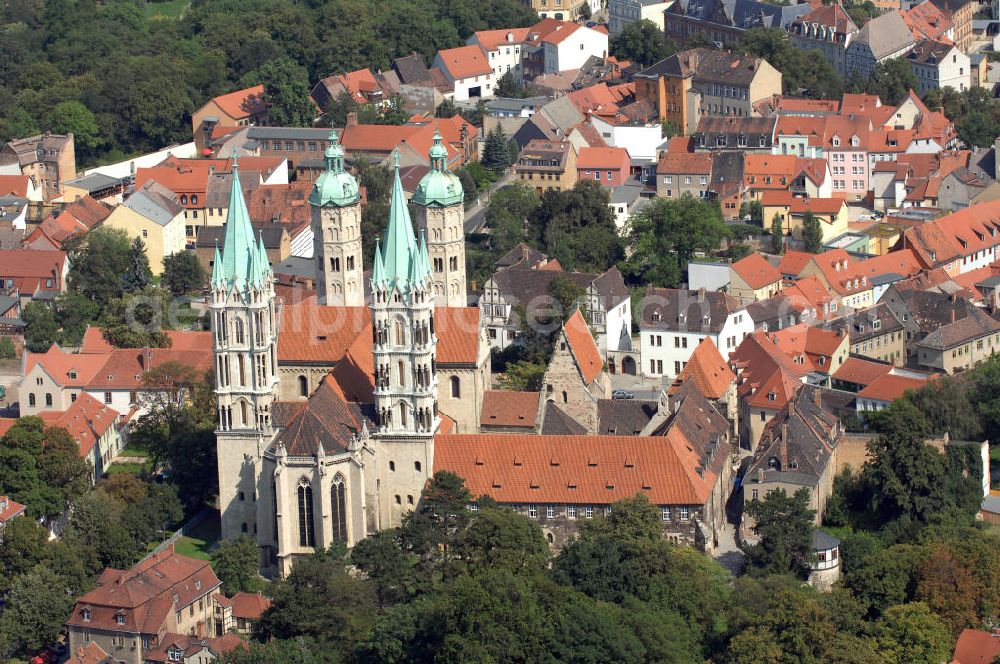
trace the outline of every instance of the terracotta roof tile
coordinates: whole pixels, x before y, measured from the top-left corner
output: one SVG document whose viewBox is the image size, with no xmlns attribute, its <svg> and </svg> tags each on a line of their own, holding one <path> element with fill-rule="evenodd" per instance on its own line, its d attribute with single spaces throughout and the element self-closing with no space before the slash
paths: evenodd
<svg viewBox="0 0 1000 664">
<path fill-rule="evenodd" d="M 596 379 L 603 369 L 603 361 L 599 350 L 591 332 L 578 308 L 563 325 L 563 333 L 567 341 L 570 350 L 578 366 L 585 383 L 589 385 Z"/>
<path fill-rule="evenodd" d="M 73 354 L 64 352 L 57 344 L 53 344 L 46 353 L 26 353 L 24 359 L 24 375 L 28 374 L 37 363 L 49 374 L 58 385 L 69 387 L 84 387 L 94 378 L 110 357 L 110 353 L 90 353 Z"/>
<path fill-rule="evenodd" d="M 259 85 L 239 90 L 215 97 L 212 100 L 227 114 L 235 119 L 243 119 L 262 112 L 266 110 L 266 105 L 264 101 L 264 85 Z"/>
<path fill-rule="evenodd" d="M 451 471 L 464 478 L 472 496 L 489 495 L 501 504 L 572 504 L 607 505 L 642 491 L 657 505 L 702 505 L 710 494 L 716 478 L 710 471 L 699 477 L 686 449 L 687 442 L 679 432 L 673 432 L 667 437 L 607 436 L 541 436 L 514 434 L 491 434 L 439 436 L 435 442 L 434 469 Z"/>
<path fill-rule="evenodd" d="M 590 169 L 598 168 L 602 169 L 615 168 L 629 169 L 629 152 L 624 148 L 602 147 L 584 147 L 579 152 L 577 160 L 577 168 Z"/>
<path fill-rule="evenodd" d="M 833 375 L 833 379 L 859 385 L 867 386 L 883 375 L 888 373 L 893 369 L 892 365 L 852 356 L 847 359 Z"/>
<path fill-rule="evenodd" d="M 531 28 L 513 28 L 507 29 L 484 30 L 475 32 L 474 36 L 478 42 L 485 50 L 490 51 L 496 50 L 501 46 L 519 44 L 524 41 Z"/>
<path fill-rule="evenodd" d="M 453 79 L 461 79 L 492 74 L 492 68 L 490 64 L 488 55 L 479 44 L 475 44 L 455 48 L 439 50 L 438 56 Z"/>
<path fill-rule="evenodd" d="M 211 332 L 205 331 L 164 330 L 165 335 L 171 340 L 170 350 L 179 351 L 190 351 L 188 350 L 212 352 L 212 341 Z M 88 326 L 83 337 L 80 348 L 80 353 L 107 353 L 116 349 L 106 341 L 103 336 L 103 329 L 95 326 Z"/>
<path fill-rule="evenodd" d="M 810 260 L 813 258 L 814 254 L 792 250 L 785 253 L 781 257 L 778 268 L 782 275 L 786 275 L 799 276 Z"/>
<path fill-rule="evenodd" d="M 892 401 L 901 397 L 908 390 L 918 390 L 926 384 L 927 380 L 904 376 L 889 374 L 884 374 L 877 378 L 864 388 L 858 392 L 858 397 L 862 397 L 882 401 Z"/>
<path fill-rule="evenodd" d="M 26 509 L 25 505 L 19 503 L 6 496 L 0 496 L 0 524 L 3 524 L 23 513 Z"/>
<path fill-rule="evenodd" d="M 89 458 L 95 446 L 107 431 L 114 426 L 120 414 L 85 392 L 79 395 L 66 411 L 45 411 L 38 415 L 50 426 L 66 429 L 78 444 L 81 458 Z"/>
<path fill-rule="evenodd" d="M 781 273 L 758 253 L 754 253 L 732 264 L 731 269 L 737 274 L 753 289 L 759 289 L 781 280 Z"/>
<path fill-rule="evenodd" d="M 480 421 L 481 426 L 523 427 L 527 429 L 534 429 L 540 393 L 498 390 L 489 390 L 484 392 Z"/>
<path fill-rule="evenodd" d="M 0 196 L 12 195 L 21 198 L 26 198 L 28 194 L 28 189 L 30 181 L 28 176 L 24 175 L 0 175 Z"/>
<path fill-rule="evenodd" d="M 721 399 L 736 379 L 736 375 L 732 371 L 713 342 L 710 337 L 705 337 L 695 349 L 670 389 L 672 393 L 681 385 L 690 379 L 701 394 L 708 399 Z"/>
<path fill-rule="evenodd" d="M 964 629 L 960 635 L 955 646 L 954 657 L 951 664 L 980 664 L 995 661 L 996 656 L 1000 656 L 1000 639 L 994 633 L 971 629 Z"/>
<path fill-rule="evenodd" d="M 238 592 L 232 597 L 233 613 L 234 617 L 252 620 L 258 620 L 261 616 L 272 604 L 271 600 L 264 597 L 259 593 L 254 593 Z"/>
<path fill-rule="evenodd" d="M 67 664 L 105 664 L 110 661 L 108 655 L 96 642 L 90 641 L 84 645 L 78 646 L 75 652 L 73 652 L 67 661 Z"/>
</svg>

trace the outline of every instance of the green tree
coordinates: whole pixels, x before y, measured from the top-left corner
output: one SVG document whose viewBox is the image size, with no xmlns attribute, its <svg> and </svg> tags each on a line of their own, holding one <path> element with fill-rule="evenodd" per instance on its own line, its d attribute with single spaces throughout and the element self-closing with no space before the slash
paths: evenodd
<svg viewBox="0 0 1000 664">
<path fill-rule="evenodd" d="M 529 233 L 533 237 L 532 242 L 543 248 L 548 255 L 557 259 L 565 270 L 604 272 L 622 257 L 623 250 L 609 205 L 609 193 L 597 183 L 591 180 L 578 182 L 573 189 L 564 192 L 548 191 L 541 198 L 541 203 L 529 221 Z"/>
<path fill-rule="evenodd" d="M 44 646 L 55 641 L 72 606 L 72 600 L 63 581 L 56 572 L 44 566 L 39 566 L 14 579 L 5 598 L 4 610 L 0 618 L 0 629 L 20 653 L 36 652 Z"/>
<path fill-rule="evenodd" d="M 136 560 L 140 551 L 145 551 L 145 542 L 137 542 L 122 522 L 124 505 L 99 489 L 84 495 L 75 503 L 63 538 L 73 546 L 93 546 L 102 567 L 113 567 L 117 569 L 128 569 Z"/>
<path fill-rule="evenodd" d="M 291 58 L 281 57 L 264 64 L 256 70 L 256 77 L 264 86 L 264 99 L 267 104 L 269 123 L 278 126 L 305 127 L 311 126 L 316 116 L 316 111 L 309 97 L 310 89 L 308 72 Z"/>
<path fill-rule="evenodd" d="M 417 570 L 415 556 L 403 550 L 398 529 L 379 531 L 356 543 L 350 554 L 350 561 L 373 582 L 378 608 L 384 609 L 409 599 L 419 591 L 424 584 Z"/>
<path fill-rule="evenodd" d="M 632 218 L 631 242 L 634 250 L 631 256 L 622 266 L 622 270 L 631 283 L 647 284 L 657 286 L 674 287 L 680 282 L 690 260 L 698 252 L 713 253 L 729 235 L 720 210 L 716 203 L 696 199 L 686 194 L 677 199 L 654 199 Z"/>
<path fill-rule="evenodd" d="M 5 336 L 0 338 L 0 360 L 6 360 L 15 359 L 17 356 L 17 352 L 13 342 L 10 337 Z"/>
<path fill-rule="evenodd" d="M 617 35 L 611 39 L 609 50 L 611 54 L 619 60 L 627 60 L 642 66 L 650 66 L 674 53 L 678 50 L 672 42 L 666 39 L 662 30 L 651 21 L 644 19 L 630 23 Z"/>
<path fill-rule="evenodd" d="M 22 317 L 25 323 L 25 345 L 30 352 L 44 352 L 56 341 L 58 334 L 58 327 L 52 309 L 43 303 L 33 301 L 24 306 L 22 313 Z"/>
<path fill-rule="evenodd" d="M 544 375 L 547 369 L 547 365 L 521 360 L 507 364 L 502 373 L 495 375 L 502 389 L 518 391 L 539 391 L 543 383 Z"/>
<path fill-rule="evenodd" d="M 435 117 L 442 118 L 451 118 L 458 114 L 458 109 L 454 102 L 451 98 L 445 98 L 435 111 Z"/>
<path fill-rule="evenodd" d="M 947 660 L 952 650 L 952 639 L 945 624 L 922 602 L 917 602 L 890 607 L 876 627 L 878 650 L 887 662 L 922 664 L 936 664 Z"/>
<path fill-rule="evenodd" d="M 740 218 L 744 223 L 754 225 L 763 228 L 763 206 L 759 200 L 754 200 L 742 203 L 739 212 Z"/>
<path fill-rule="evenodd" d="M 871 94 L 878 95 L 884 104 L 897 105 L 904 99 L 910 90 L 918 89 L 919 85 L 910 63 L 904 58 L 889 58 L 877 64 L 868 82 L 867 91 Z"/>
<path fill-rule="evenodd" d="M 823 99 L 840 98 L 845 88 L 844 82 L 822 52 L 806 49 L 795 48 L 790 44 L 787 32 L 781 28 L 754 28 L 744 32 L 738 48 L 751 55 L 762 57 L 778 70 L 782 72 L 782 87 L 785 94 Z"/>
<path fill-rule="evenodd" d="M 161 277 L 161 285 L 174 295 L 178 296 L 200 292 L 205 283 L 207 278 L 204 270 L 195 253 L 191 251 L 183 251 L 165 257 L 163 263 L 163 273 Z"/>
<path fill-rule="evenodd" d="M 578 307 L 583 306 L 582 300 L 586 294 L 586 290 L 562 274 L 557 274 L 549 283 L 547 287 L 547 293 L 552 299 L 557 309 L 556 314 L 562 322 L 566 321 Z"/>
<path fill-rule="evenodd" d="M 229 540 L 223 540 L 210 556 L 213 569 L 223 585 L 222 592 L 229 597 L 238 592 L 257 592 L 263 589 L 263 583 L 258 571 L 258 564 L 259 552 L 256 542 L 245 536 Z"/>
<path fill-rule="evenodd" d="M 782 254 L 784 250 L 784 240 L 782 218 L 777 212 L 772 219 L 770 228 L 771 240 L 771 245 L 770 249 L 772 254 Z"/>
<path fill-rule="evenodd" d="M 222 656 L 219 661 L 223 664 L 322 664 L 326 661 L 316 650 L 315 644 L 310 640 L 301 638 L 284 640 L 273 640 L 263 644 L 255 643 L 251 644 L 247 650 L 237 648 Z"/>
<path fill-rule="evenodd" d="M 124 287 L 126 292 L 133 293 L 143 290 L 152 283 L 152 274 L 149 265 L 148 259 L 145 252 L 145 246 L 140 237 L 135 237 L 130 245 L 129 266 L 128 270 L 124 276 Z"/>
<path fill-rule="evenodd" d="M 456 558 L 471 572 L 502 569 L 518 572 L 540 573 L 545 570 L 549 559 L 549 549 L 541 530 L 537 524 L 509 509 L 497 508 L 485 508 L 478 511 L 467 528 L 460 533 L 455 544 Z"/>
<path fill-rule="evenodd" d="M 495 173 L 501 173 L 511 165 L 508 147 L 508 138 L 503 129 L 502 125 L 498 123 L 487 135 L 483 150 L 482 165 Z"/>
<path fill-rule="evenodd" d="M 805 245 L 805 250 L 810 253 L 817 254 L 822 252 L 823 230 L 819 218 L 811 211 L 807 211 L 803 217 L 802 228 L 802 234 Z"/>
<path fill-rule="evenodd" d="M 513 71 L 508 71 L 501 76 L 497 81 L 494 93 L 497 97 L 508 98 L 525 98 L 529 96 L 529 91 L 515 76 Z"/>
<path fill-rule="evenodd" d="M 65 134 L 72 133 L 74 137 L 74 144 L 81 161 L 86 161 L 91 158 L 95 151 L 103 141 L 95 116 L 89 109 L 80 102 L 75 100 L 67 100 L 59 103 L 46 115 L 43 122 L 48 130 L 58 134 Z"/>
<path fill-rule="evenodd" d="M 757 575 L 780 574 L 792 574 L 804 579 L 808 576 L 810 564 L 813 558 L 811 545 L 815 510 L 809 509 L 809 490 L 800 488 L 791 498 L 782 488 L 768 492 L 764 500 L 753 500 L 745 506 L 745 513 L 754 520 L 753 530 L 759 541 L 747 550 L 747 559 L 751 572 Z"/>
<path fill-rule="evenodd" d="M 84 235 L 77 236 L 67 246 L 70 256 L 69 288 L 92 300 L 103 308 L 113 299 L 120 298 L 126 293 L 126 278 L 134 269 L 132 248 L 126 234 L 122 231 L 115 229 L 98 228 Z"/>
<path fill-rule="evenodd" d="M 55 301 L 55 315 L 59 325 L 62 329 L 60 336 L 60 344 L 68 346 L 76 346 L 80 344 L 88 326 L 100 317 L 100 307 L 98 303 L 76 291 L 70 290 L 59 295 Z"/>
<path fill-rule="evenodd" d="M 333 127 L 345 127 L 349 113 L 357 113 L 360 105 L 348 91 L 343 91 L 335 97 L 331 99 L 324 109 L 323 120 L 323 124 Z"/>
</svg>

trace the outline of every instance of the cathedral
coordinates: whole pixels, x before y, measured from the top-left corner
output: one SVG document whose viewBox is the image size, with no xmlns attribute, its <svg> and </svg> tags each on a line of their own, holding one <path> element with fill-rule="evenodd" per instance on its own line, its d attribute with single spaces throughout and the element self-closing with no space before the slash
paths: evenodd
<svg viewBox="0 0 1000 664">
<path fill-rule="evenodd" d="M 466 305 L 463 190 L 458 177 L 446 170 L 447 150 L 437 132 L 430 153 L 431 168 L 412 197 L 418 211 L 415 231 L 396 163 L 386 235 L 377 241 L 366 297 L 361 231 L 361 196 L 357 180 L 345 170 L 343 150 L 333 132 L 325 157 L 326 167 L 310 191 L 317 297 L 281 308 L 262 240 L 255 236 L 234 163 L 230 204 L 221 254 L 217 249 L 211 280 L 211 311 L 218 420 L 217 446 L 223 538 L 247 535 L 259 543 L 263 571 L 286 576 L 296 558 L 340 541 L 351 545 L 378 529 L 398 525 L 403 515 L 413 509 L 433 468 L 435 435 L 461 428 L 475 433 L 483 393 L 489 386 L 488 348 L 475 308 Z M 450 413 L 438 406 L 443 394 Z"/>
</svg>

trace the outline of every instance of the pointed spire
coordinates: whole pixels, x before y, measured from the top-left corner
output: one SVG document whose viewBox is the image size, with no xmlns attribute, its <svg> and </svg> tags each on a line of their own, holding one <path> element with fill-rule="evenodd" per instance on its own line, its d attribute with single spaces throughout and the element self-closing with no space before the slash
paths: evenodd
<svg viewBox="0 0 1000 664">
<path fill-rule="evenodd" d="M 431 267 L 426 236 L 426 229 L 422 229 L 420 236 L 420 243 L 418 251 L 418 256 L 420 264 L 420 278 L 424 279 L 430 276 L 431 272 Z"/>
<path fill-rule="evenodd" d="M 325 157 L 326 169 L 334 173 L 340 173 L 344 172 L 344 152 L 343 148 L 339 143 L 339 138 L 335 130 L 331 128 L 331 132 L 328 138 L 329 145 L 325 153 Z"/>
<path fill-rule="evenodd" d="M 232 178 L 229 205 L 226 222 L 224 240 L 222 251 L 222 269 L 220 277 L 230 288 L 233 284 L 240 289 L 244 288 L 250 273 L 251 258 L 256 251 L 254 244 L 253 231 L 247 206 L 243 194 L 239 178 L 237 158 L 234 150 L 232 170 Z"/>
<path fill-rule="evenodd" d="M 271 272 L 271 268 L 263 238 L 262 229 L 258 231 L 258 244 L 257 246 L 261 283 L 263 283 L 269 279 Z"/>
<path fill-rule="evenodd" d="M 433 138 L 433 144 L 429 152 L 430 161 L 432 170 L 441 171 L 446 170 L 445 165 L 447 158 L 447 150 L 442 142 L 442 137 L 436 126 Z"/>
<path fill-rule="evenodd" d="M 373 290 L 384 283 L 385 278 L 384 271 L 384 265 L 380 243 L 380 239 L 377 235 L 376 242 L 375 253 L 372 272 L 372 280 Z"/>
<path fill-rule="evenodd" d="M 222 260 L 218 244 L 216 241 L 211 282 L 213 288 L 219 288 L 224 286 L 224 281 L 222 277 Z"/>
<path fill-rule="evenodd" d="M 415 259 L 416 242 L 405 196 L 399 174 L 399 158 L 398 151 L 394 151 L 394 177 L 391 198 L 389 220 L 386 232 L 387 238 L 383 256 L 386 281 L 402 283 L 406 281 L 410 272 L 410 264 Z"/>
</svg>

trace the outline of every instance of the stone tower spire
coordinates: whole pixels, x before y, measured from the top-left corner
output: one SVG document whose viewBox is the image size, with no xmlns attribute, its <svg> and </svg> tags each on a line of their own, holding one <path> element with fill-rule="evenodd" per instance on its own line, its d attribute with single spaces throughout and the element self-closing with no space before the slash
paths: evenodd
<svg viewBox="0 0 1000 664">
<path fill-rule="evenodd" d="M 431 170 L 420 182 L 413 196 L 413 202 L 417 207 L 417 225 L 426 230 L 434 296 L 439 306 L 458 307 L 467 307 L 465 246 L 464 229 L 464 192 L 459 178 L 447 169 L 448 152 L 439 132 L 435 130 L 434 141 L 429 153 Z"/>
<path fill-rule="evenodd" d="M 230 201 L 222 250 L 216 249 L 211 282 L 212 291 L 210 308 L 214 355 L 215 391 L 217 403 L 217 448 L 223 537 L 234 537 L 244 533 L 252 535 L 257 529 L 257 517 L 254 505 L 260 479 L 262 453 L 273 437 L 271 410 L 277 391 L 277 325 L 272 272 L 261 237 L 255 238 L 240 183 L 237 164 L 234 157 Z"/>
<path fill-rule="evenodd" d="M 414 507 L 424 483 L 432 471 L 434 435 L 440 423 L 437 408 L 437 381 L 435 363 L 434 302 L 427 242 L 423 236 L 419 242 L 414 233 L 400 179 L 397 154 L 389 218 L 384 245 L 379 242 L 375 253 L 372 277 L 373 362 L 374 366 L 377 430 L 374 434 L 378 477 L 380 481 L 379 514 L 380 528 L 398 524 L 402 514 Z"/>
<path fill-rule="evenodd" d="M 332 306 L 364 306 L 364 301 L 361 226 L 361 207 L 358 183 L 344 168 L 344 152 L 335 131 L 331 131 L 325 157 L 326 169 L 316 180 L 309 197 L 316 266 L 317 293 L 320 304 Z"/>
</svg>

